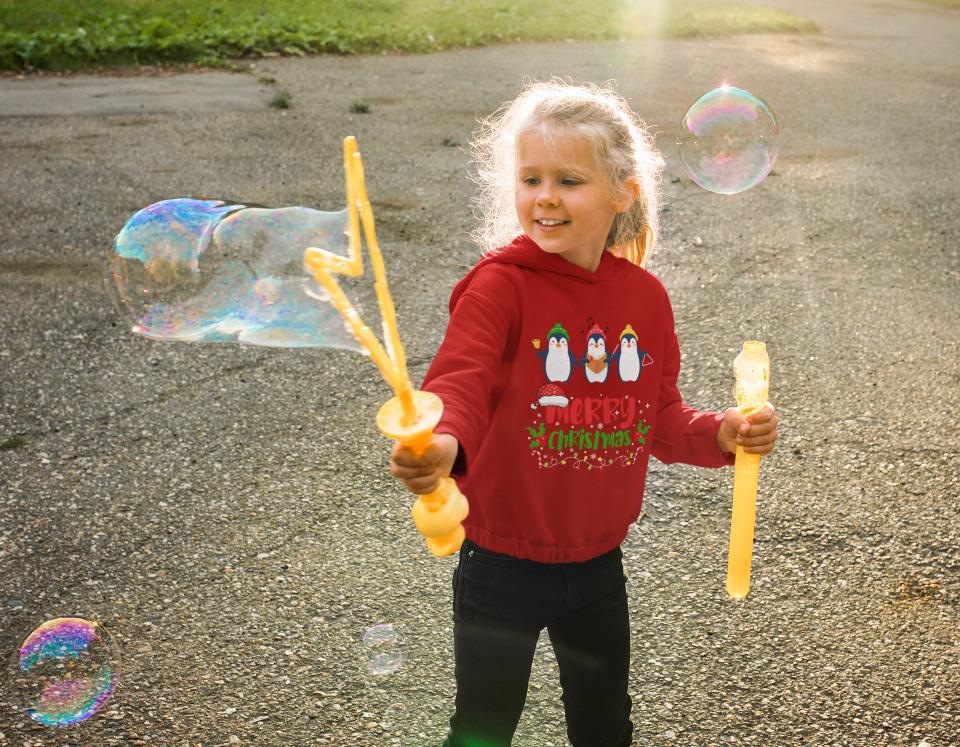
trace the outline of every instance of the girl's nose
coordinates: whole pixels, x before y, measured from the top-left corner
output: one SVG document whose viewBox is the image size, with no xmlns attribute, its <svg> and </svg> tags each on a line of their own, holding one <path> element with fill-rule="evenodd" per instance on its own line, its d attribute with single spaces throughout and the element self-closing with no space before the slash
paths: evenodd
<svg viewBox="0 0 960 747">
<path fill-rule="evenodd" d="M 556 192 L 544 181 L 537 196 L 537 204 L 541 206 L 557 205 L 559 201 Z"/>
</svg>

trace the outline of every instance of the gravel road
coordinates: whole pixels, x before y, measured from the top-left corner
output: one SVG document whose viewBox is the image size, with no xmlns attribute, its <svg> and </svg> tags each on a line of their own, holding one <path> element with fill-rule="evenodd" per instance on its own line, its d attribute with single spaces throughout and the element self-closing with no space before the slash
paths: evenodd
<svg viewBox="0 0 960 747">
<path fill-rule="evenodd" d="M 160 344 L 132 336 L 103 291 L 103 257 L 128 215 L 155 200 L 184 195 L 221 197 L 270 205 L 343 206 L 339 148 L 344 134 L 358 135 L 413 377 L 419 380 L 443 333 L 449 289 L 475 259 L 465 145 L 477 119 L 516 93 L 524 77 L 613 80 L 655 130 L 668 163 L 662 242 L 651 266 L 671 291 L 684 358 L 681 388 L 694 406 L 719 409 L 731 403 L 732 360 L 744 339 L 766 340 L 772 360 L 772 396 L 785 420 L 779 448 L 763 465 L 751 595 L 735 603 L 723 591 L 732 472 L 653 465 L 643 516 L 624 545 L 633 623 L 632 691 L 638 745 L 897 745 L 935 747 L 960 744 L 960 404 L 960 267 L 957 156 L 960 146 L 960 13 L 906 0 L 771 0 L 821 24 L 823 34 L 682 41 L 527 44 L 418 55 L 259 60 L 251 73 L 0 78 L 0 443 L 19 435 L 25 444 L 0 451 L 0 645 L 6 666 L 20 639 L 46 618 L 75 614 L 104 622 L 123 650 L 123 684 L 100 716 L 62 732 L 33 725 L 7 701 L 0 705 L 0 745 L 402 745 L 439 745 L 452 704 L 450 579 L 454 560 L 429 557 L 408 517 L 409 498 L 387 473 L 388 445 L 375 429 L 374 414 L 389 392 L 368 362 L 351 352 Z M 758 188 L 731 198 L 704 192 L 685 176 L 674 145 L 683 111 L 724 77 L 769 101 L 783 123 L 783 148 L 775 172 Z M 541 644 L 517 746 L 565 746 L 555 662 Z M 401 636 L 393 652 L 364 649 L 363 632 L 389 622 Z M 371 656 L 403 654 L 404 665 L 391 675 L 370 674 Z M 295 108 L 278 112 L 265 104 L 278 89 L 290 92 Z"/>
</svg>

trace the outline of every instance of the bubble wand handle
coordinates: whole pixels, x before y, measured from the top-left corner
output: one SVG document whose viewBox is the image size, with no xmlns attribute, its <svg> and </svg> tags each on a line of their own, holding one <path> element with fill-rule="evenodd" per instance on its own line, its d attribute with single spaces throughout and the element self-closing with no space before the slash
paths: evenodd
<svg viewBox="0 0 960 747">
<path fill-rule="evenodd" d="M 366 191 L 362 160 L 353 136 L 344 139 L 344 161 L 350 232 L 348 258 L 319 248 L 309 248 L 304 255 L 305 266 L 324 288 L 356 338 L 367 350 L 396 396 L 382 406 L 377 417 L 378 428 L 388 437 L 395 439 L 418 455 L 424 453 L 432 440 L 432 433 L 442 414 L 442 403 L 436 395 L 413 390 L 409 380 L 405 355 L 398 333 L 395 309 L 386 278 L 386 272 L 376 234 L 373 213 Z M 442 478 L 434 491 L 417 499 L 412 509 L 414 523 L 425 538 L 429 549 L 436 556 L 450 555 L 459 549 L 465 537 L 462 522 L 468 512 L 468 503 L 451 478 Z M 385 348 L 363 321 L 331 273 L 359 276 L 363 271 L 360 237 L 361 224 L 374 272 L 376 293 L 383 323 Z"/>
<path fill-rule="evenodd" d="M 747 453 L 738 445 L 735 457 L 735 470 L 726 587 L 728 594 L 738 600 L 749 594 L 760 461 L 760 455 Z M 746 341 L 734 362 L 736 381 L 734 392 L 738 408 L 746 415 L 760 408 L 767 402 L 769 389 L 769 361 L 765 344 L 758 341 Z"/>
<path fill-rule="evenodd" d="M 453 554 L 460 548 L 465 537 L 462 523 L 469 511 L 467 500 L 449 476 L 440 479 L 435 489 L 430 493 L 419 497 L 412 507 L 411 512 L 414 523 L 425 539 L 428 547 L 435 556 L 441 557 Z M 430 446 L 434 428 L 439 421 L 442 413 L 441 399 L 432 393 L 416 390 L 412 394 L 416 417 L 412 420 L 405 419 L 400 398 L 396 397 L 383 404 L 377 416 L 377 424 L 385 436 L 396 440 L 419 456 Z"/>
</svg>

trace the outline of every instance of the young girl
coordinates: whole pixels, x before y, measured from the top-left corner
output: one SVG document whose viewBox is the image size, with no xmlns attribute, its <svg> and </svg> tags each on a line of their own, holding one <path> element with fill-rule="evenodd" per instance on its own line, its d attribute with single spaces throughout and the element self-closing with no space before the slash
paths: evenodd
<svg viewBox="0 0 960 747">
<path fill-rule="evenodd" d="M 453 290 L 447 334 L 422 386 L 441 397 L 445 413 L 423 458 L 395 447 L 390 470 L 415 494 L 429 493 L 439 478 L 452 473 L 471 505 L 453 584 L 456 703 L 446 747 L 509 746 L 523 708 L 537 639 L 546 627 L 558 662 L 569 740 L 576 747 L 631 745 L 628 611 L 620 545 L 640 511 L 648 458 L 712 467 L 731 464 L 736 446 L 761 455 L 773 450 L 778 420 L 770 406 L 746 418 L 734 408 L 721 413 L 700 412 L 683 404 L 677 385 L 680 357 L 670 302 L 662 283 L 641 267 L 653 248 L 657 229 L 658 183 L 663 164 L 639 118 L 610 90 L 552 82 L 533 84 L 485 123 L 473 144 L 479 172 L 483 221 L 477 236 L 487 253 Z"/>
</svg>

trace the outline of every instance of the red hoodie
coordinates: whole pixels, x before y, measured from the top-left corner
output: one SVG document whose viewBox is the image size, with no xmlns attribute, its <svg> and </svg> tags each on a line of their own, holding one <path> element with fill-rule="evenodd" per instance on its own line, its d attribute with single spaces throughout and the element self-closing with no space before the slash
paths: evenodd
<svg viewBox="0 0 960 747">
<path fill-rule="evenodd" d="M 605 251 L 595 273 L 541 250 L 528 236 L 520 236 L 511 244 L 484 257 L 456 286 L 450 300 L 450 319 L 445 338 L 421 387 L 440 396 L 445 408 L 436 432 L 454 434 L 460 445 L 458 485 L 468 499 L 471 511 L 464 524 L 467 537 L 489 550 L 542 562 L 586 561 L 618 546 L 640 513 L 649 454 L 663 461 L 717 467 L 732 463 L 732 456 L 722 452 L 715 440 L 722 414 L 699 412 L 684 405 L 676 385 L 680 358 L 671 305 L 663 285 L 650 273 Z"/>
</svg>

